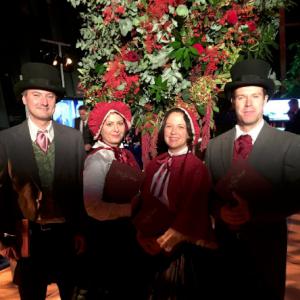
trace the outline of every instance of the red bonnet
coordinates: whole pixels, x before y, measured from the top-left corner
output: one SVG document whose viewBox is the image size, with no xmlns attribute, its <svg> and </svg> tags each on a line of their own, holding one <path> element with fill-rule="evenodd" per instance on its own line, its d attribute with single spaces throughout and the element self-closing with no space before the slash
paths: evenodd
<svg viewBox="0 0 300 300">
<path fill-rule="evenodd" d="M 110 102 L 101 102 L 97 103 L 89 114 L 88 125 L 93 135 L 95 140 L 99 137 L 103 125 L 106 119 L 110 113 L 118 113 L 125 121 L 127 128 L 127 130 L 129 130 L 131 126 L 131 121 L 132 117 L 130 109 L 126 104 L 120 101 L 114 101 Z"/>
</svg>

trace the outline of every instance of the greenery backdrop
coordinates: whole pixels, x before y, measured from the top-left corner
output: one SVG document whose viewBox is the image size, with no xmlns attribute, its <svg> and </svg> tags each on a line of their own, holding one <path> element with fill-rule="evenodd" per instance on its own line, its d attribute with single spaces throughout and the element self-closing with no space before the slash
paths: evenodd
<svg viewBox="0 0 300 300">
<path fill-rule="evenodd" d="M 155 154 L 155 140 L 158 125 L 166 110 L 174 105 L 185 106 L 198 111 L 202 134 L 201 150 L 205 149 L 214 125 L 213 114 L 218 111 L 218 101 L 222 95 L 224 85 L 230 78 L 229 70 L 236 61 L 250 56 L 270 60 L 272 47 L 276 47 L 275 41 L 279 26 L 279 8 L 291 6 L 293 1 L 278 0 L 136 0 L 66 0 L 76 7 L 80 9 L 82 21 L 81 37 L 76 46 L 82 50 L 83 56 L 79 63 L 80 85 L 84 91 L 86 103 L 91 106 L 100 101 L 109 101 L 120 100 L 130 104 L 134 117 L 135 128 L 142 134 L 143 157 L 145 162 Z"/>
</svg>

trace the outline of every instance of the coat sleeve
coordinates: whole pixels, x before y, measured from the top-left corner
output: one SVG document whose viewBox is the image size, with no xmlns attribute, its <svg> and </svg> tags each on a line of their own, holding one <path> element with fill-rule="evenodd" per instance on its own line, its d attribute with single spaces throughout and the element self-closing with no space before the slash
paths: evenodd
<svg viewBox="0 0 300 300">
<path fill-rule="evenodd" d="M 17 196 L 14 191 L 12 187 L 12 183 L 10 178 L 8 169 L 9 161 L 7 150 L 4 143 L 5 139 L 4 135 L 0 135 L 0 235 L 4 233 L 4 232 L 14 234 L 17 230 L 16 226 L 16 222 L 17 218 L 20 218 L 19 214 L 20 214 L 17 204 L 16 198 Z"/>
</svg>

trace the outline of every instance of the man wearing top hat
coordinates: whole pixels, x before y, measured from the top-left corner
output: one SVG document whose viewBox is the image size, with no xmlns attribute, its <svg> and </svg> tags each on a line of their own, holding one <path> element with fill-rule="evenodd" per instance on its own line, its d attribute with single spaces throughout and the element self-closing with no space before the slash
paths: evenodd
<svg viewBox="0 0 300 300">
<path fill-rule="evenodd" d="M 267 62 L 256 59 L 248 59 L 237 63 L 232 67 L 231 72 L 232 81 L 226 84 L 225 91 L 227 98 L 231 100 L 237 119 L 237 125 L 228 131 L 210 140 L 207 149 L 205 159 L 214 183 L 214 187 L 212 199 L 214 210 L 216 232 L 219 244 L 219 264 L 216 276 L 220 285 L 219 291 L 224 299 L 238 300 L 284 300 L 287 232 L 286 223 L 286 217 L 300 209 L 300 202 L 295 197 L 298 193 L 300 181 L 300 136 L 281 131 L 268 125 L 263 119 L 263 107 L 274 92 L 274 83 L 269 77 L 270 67 Z"/>
<path fill-rule="evenodd" d="M 56 102 L 65 93 L 61 85 L 58 71 L 52 66 L 41 63 L 26 63 L 21 70 L 23 79 L 15 85 L 15 92 L 17 96 L 22 95 L 22 100 L 27 112 L 28 119 L 19 125 L 0 132 L 0 248 L 3 253 L 18 260 L 14 275 L 14 281 L 18 286 L 21 300 L 38 300 L 45 299 L 47 286 L 49 282 L 56 282 L 62 299 L 71 299 L 74 287 L 74 260 L 77 254 L 83 251 L 84 243 L 81 233 L 85 214 L 82 195 L 82 172 L 85 153 L 82 137 L 79 131 L 56 123 L 52 119 Z"/>
</svg>

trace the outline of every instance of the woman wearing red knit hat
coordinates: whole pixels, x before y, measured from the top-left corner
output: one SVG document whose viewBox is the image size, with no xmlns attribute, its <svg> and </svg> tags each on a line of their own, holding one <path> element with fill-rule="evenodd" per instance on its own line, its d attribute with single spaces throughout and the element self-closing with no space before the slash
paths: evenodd
<svg viewBox="0 0 300 300">
<path fill-rule="evenodd" d="M 117 101 L 109 103 L 105 102 L 96 104 L 90 114 L 88 124 L 96 142 L 91 153 L 86 157 L 83 176 L 84 180 L 84 201 L 86 210 L 90 218 L 89 227 L 87 236 L 88 248 L 87 254 L 90 261 L 88 273 L 92 275 L 91 285 L 88 289 L 88 299 L 142 299 L 139 288 L 143 288 L 137 281 L 142 278 L 138 267 L 142 265 L 139 260 L 142 254 L 135 237 L 135 231 L 131 221 L 131 199 L 139 191 L 142 175 L 138 165 L 130 151 L 122 147 L 122 142 L 131 125 L 131 113 L 129 108 L 125 103 Z"/>
</svg>

